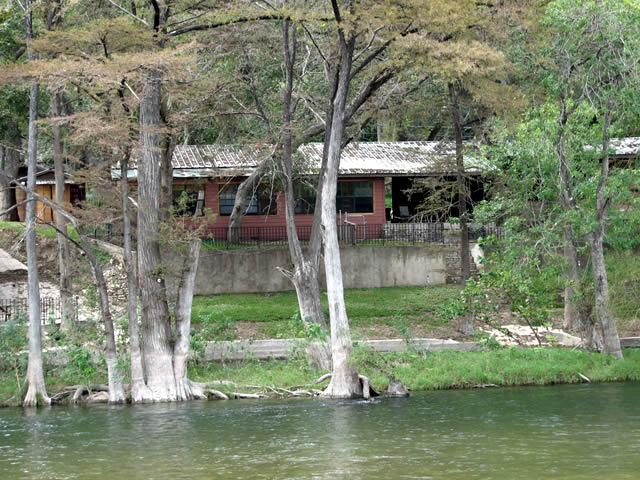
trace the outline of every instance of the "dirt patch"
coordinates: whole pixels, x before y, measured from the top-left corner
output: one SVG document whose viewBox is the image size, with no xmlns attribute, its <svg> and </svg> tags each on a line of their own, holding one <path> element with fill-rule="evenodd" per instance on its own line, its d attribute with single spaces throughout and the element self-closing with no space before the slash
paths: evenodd
<svg viewBox="0 0 640 480">
<path fill-rule="evenodd" d="M 261 328 L 261 324 L 254 322 L 239 321 L 235 323 L 235 332 L 238 339 L 247 340 L 263 340 L 269 338 Z"/>
</svg>

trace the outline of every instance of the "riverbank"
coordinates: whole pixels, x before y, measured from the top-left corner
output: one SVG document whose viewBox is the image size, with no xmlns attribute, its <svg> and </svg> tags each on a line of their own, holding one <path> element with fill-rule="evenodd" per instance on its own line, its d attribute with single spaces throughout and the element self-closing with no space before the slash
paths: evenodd
<svg viewBox="0 0 640 480">
<path fill-rule="evenodd" d="M 356 349 L 354 360 L 360 373 L 369 377 L 373 388 L 380 393 L 386 390 L 390 376 L 397 378 L 413 391 L 518 386 L 567 384 L 593 382 L 640 381 L 640 349 L 625 349 L 625 360 L 619 361 L 607 355 L 563 348 L 528 348 L 511 347 L 478 352 L 457 352 L 453 351 L 393 353 L 382 354 Z M 292 359 L 267 361 L 247 360 L 224 364 L 204 363 L 192 366 L 189 375 L 192 380 L 206 384 L 232 398 L 238 393 L 268 397 L 298 396 L 312 394 L 326 386 L 326 382 L 318 385 L 314 383 L 324 372 L 309 368 L 305 358 L 300 356 Z M 46 376 L 49 394 L 54 394 L 71 385 L 93 385 L 104 384 L 106 380 L 100 373 L 87 377 L 55 375 L 54 371 Z M 16 395 L 17 378 L 4 374 L 0 379 L 0 405 L 5 406 L 18 406 L 21 395 Z"/>
</svg>

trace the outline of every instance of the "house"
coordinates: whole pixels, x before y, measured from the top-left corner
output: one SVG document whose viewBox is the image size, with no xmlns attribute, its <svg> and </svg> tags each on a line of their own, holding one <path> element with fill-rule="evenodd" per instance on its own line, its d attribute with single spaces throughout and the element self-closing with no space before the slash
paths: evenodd
<svg viewBox="0 0 640 480">
<path fill-rule="evenodd" d="M 36 175 L 36 193 L 41 196 L 55 202 L 56 190 L 54 169 L 39 166 Z M 86 193 L 84 184 L 80 184 L 75 182 L 70 174 L 65 173 L 65 201 L 69 204 L 74 205 L 85 200 Z M 45 205 L 40 201 L 36 201 L 36 215 L 39 220 L 43 222 L 55 222 L 55 212 L 49 207 Z M 16 188 L 16 202 L 19 203 L 26 199 L 26 194 L 23 189 Z M 26 184 L 26 167 L 21 167 L 18 173 L 19 176 L 18 181 L 23 184 Z M 25 218 L 25 205 L 18 206 L 18 213 L 19 221 L 24 222 Z"/>
<path fill-rule="evenodd" d="M 412 178 L 431 176 L 451 176 L 455 174 L 454 145 L 448 142 L 359 142 L 346 145 L 341 157 L 336 203 L 339 222 L 358 225 L 379 226 L 387 223 L 388 217 L 385 207 L 387 195 L 391 196 L 393 205 L 391 210 L 395 218 L 413 215 L 418 200 L 407 198 L 403 191 L 410 186 Z M 205 209 L 216 215 L 208 227 L 209 234 L 223 235 L 228 226 L 238 186 L 258 165 L 261 160 L 269 155 L 270 147 L 258 148 L 240 145 L 216 145 L 186 146 L 176 146 L 172 159 L 174 204 L 178 205 L 177 210 L 188 216 L 204 214 Z M 243 229 L 260 228 L 265 232 L 269 228 L 283 232 L 285 227 L 285 213 L 284 198 L 268 180 L 261 185 L 247 201 L 246 212 L 242 225 Z M 311 228 L 315 199 L 314 188 L 309 182 L 297 182 L 296 223 L 300 231 Z M 308 176 L 311 182 L 321 163 L 323 144 L 311 143 L 300 147 L 298 154 L 298 168 L 301 178 Z M 465 168 L 473 175 L 478 175 L 484 170 L 483 163 L 477 158 L 467 155 L 465 159 Z M 137 172 L 134 164 L 127 174 L 129 178 L 136 179 Z M 120 178 L 119 166 L 112 170 L 112 178 Z"/>
</svg>

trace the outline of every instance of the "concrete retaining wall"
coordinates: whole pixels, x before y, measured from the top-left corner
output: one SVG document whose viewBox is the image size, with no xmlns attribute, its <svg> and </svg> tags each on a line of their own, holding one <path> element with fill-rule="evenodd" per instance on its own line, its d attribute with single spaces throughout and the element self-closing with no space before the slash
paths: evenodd
<svg viewBox="0 0 640 480">
<path fill-rule="evenodd" d="M 273 339 L 269 340 L 208 342 L 205 348 L 205 361 L 231 361 L 247 359 L 269 360 L 276 359 L 286 359 L 297 353 L 304 352 L 307 342 L 302 339 Z M 452 340 L 422 338 L 410 339 L 411 346 L 416 349 L 433 352 L 446 350 L 461 351 L 480 351 L 481 347 L 474 342 L 459 342 Z M 379 352 L 408 352 L 408 343 L 402 339 L 388 339 L 386 340 L 374 340 L 357 342 L 363 347 Z"/>
<path fill-rule="evenodd" d="M 454 249 L 438 245 L 419 245 L 415 246 L 372 246 L 344 247 L 341 251 L 344 287 L 349 288 L 370 288 L 400 286 L 422 286 L 444 284 L 453 274 L 447 270 L 453 268 L 446 256 Z M 276 270 L 277 266 L 290 268 L 289 251 L 285 248 L 266 249 L 223 251 L 205 251 L 201 252 L 196 281 L 195 295 L 203 295 L 227 293 L 270 292 L 292 290 L 292 284 Z M 321 267 L 321 283 L 324 284 L 324 273 Z"/>
</svg>

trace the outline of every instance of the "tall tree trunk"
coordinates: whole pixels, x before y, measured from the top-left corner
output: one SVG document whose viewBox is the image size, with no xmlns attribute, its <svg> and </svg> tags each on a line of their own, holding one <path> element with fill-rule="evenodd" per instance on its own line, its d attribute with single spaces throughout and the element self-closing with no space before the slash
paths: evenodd
<svg viewBox="0 0 640 480">
<path fill-rule="evenodd" d="M 292 98 L 297 45 L 296 27 L 291 25 L 291 21 L 287 18 L 283 23 L 283 41 L 285 65 L 285 88 L 283 104 L 282 154 L 279 158 L 280 168 L 284 186 L 286 227 L 290 256 L 294 267 L 292 272 L 282 268 L 278 269 L 293 283 L 297 295 L 299 310 L 305 329 L 314 323 L 320 325 L 326 332 L 327 326 L 322 307 L 318 278 L 319 256 L 321 245 L 320 215 L 314 215 L 310 240 L 306 255 L 300 243 L 295 222 L 295 193 L 293 183 L 293 169 Z M 309 346 L 310 365 L 315 369 L 331 370 L 331 352 L 326 342 L 322 340 Z M 317 203 L 320 195 L 315 196 Z"/>
<path fill-rule="evenodd" d="M 604 352 L 622 359 L 622 353 L 615 320 L 611 311 L 609 300 L 608 281 L 604 256 L 603 240 L 609 199 L 605 197 L 605 189 L 607 184 L 609 172 L 609 131 L 611 120 L 611 111 L 613 106 L 608 103 L 604 122 L 601 166 L 601 170 L 596 191 L 596 230 L 588 236 L 591 249 L 596 311 L 597 318 L 602 331 Z M 573 106 L 569 109 L 563 98 L 561 112 L 558 122 L 560 128 L 556 144 L 556 152 L 559 165 L 560 178 L 562 185 L 561 199 L 565 208 L 577 211 L 577 206 L 572 187 L 571 178 L 564 149 L 564 141 L 566 133 L 566 126 L 570 115 L 577 107 Z"/>
<path fill-rule="evenodd" d="M 100 305 L 102 318 L 105 331 L 105 338 L 106 342 L 105 357 L 107 368 L 108 377 L 109 403 L 114 404 L 124 403 L 126 400 L 123 383 L 123 377 L 122 373 L 118 367 L 118 358 L 116 346 L 114 329 L 109 300 L 107 287 L 102 268 L 86 239 L 81 235 L 80 240 L 83 249 L 87 255 L 91 264 L 100 298 Z M 56 217 L 63 217 L 59 213 Z"/>
<path fill-rule="evenodd" d="M 344 131 L 344 122 L 345 106 L 349 88 L 355 38 L 345 39 L 343 31 L 339 25 L 340 47 L 339 73 L 335 95 L 332 100 L 333 112 L 328 139 L 325 139 L 326 153 L 326 167 L 323 172 L 321 192 L 322 201 L 321 212 L 324 246 L 324 259 L 331 328 L 331 343 L 333 368 L 331 381 L 322 395 L 333 398 L 350 398 L 362 396 L 362 387 L 357 371 L 350 361 L 352 352 L 352 345 L 348 319 L 345 306 L 339 243 L 338 238 L 336 212 L 337 179 Z"/>
<path fill-rule="evenodd" d="M 589 237 L 591 249 L 592 267 L 594 280 L 595 308 L 598 321 L 601 327 L 604 344 L 604 352 L 621 359 L 623 358 L 616 322 L 610 306 L 608 278 L 606 268 L 603 242 L 609 202 L 605 194 L 609 173 L 609 153 L 610 143 L 609 132 L 614 104 L 609 100 L 606 105 L 607 110 L 605 114 L 603 133 L 601 168 L 600 176 L 596 192 L 596 229 Z"/>
<path fill-rule="evenodd" d="M 7 128 L 9 135 L 5 135 L 7 145 L 0 146 L 0 158 L 1 162 L 0 169 L 0 211 L 5 211 L 16 204 L 15 188 L 11 186 L 11 182 L 16 179 L 20 162 L 19 147 L 20 149 L 19 133 L 16 125 L 14 133 L 9 130 L 13 130 L 13 126 Z M 19 221 L 18 212 L 15 208 L 1 216 L 0 220 L 5 221 Z"/>
<path fill-rule="evenodd" d="M 296 27 L 291 25 L 291 21 L 287 18 L 283 23 L 283 46 L 285 65 L 285 90 L 283 100 L 282 154 L 279 158 L 285 193 L 285 216 L 289 250 L 294 269 L 292 273 L 280 268 L 280 271 L 293 282 L 296 291 L 301 318 L 306 328 L 311 323 L 316 323 L 326 330 L 327 326 L 322 308 L 318 278 L 319 256 L 321 244 L 320 239 L 319 216 L 314 214 L 314 222 L 312 226 L 311 239 L 306 256 L 303 250 L 298 236 L 295 221 L 295 193 L 293 183 L 293 158 L 292 109 L 292 97 L 294 81 L 294 72 L 297 49 Z M 322 362 L 328 366 L 328 359 Z M 317 194 L 316 203 L 320 195 Z"/>
<path fill-rule="evenodd" d="M 572 331 L 576 331 L 583 340 L 586 349 L 592 351 L 598 351 L 602 350 L 602 337 L 595 324 L 591 311 L 591 307 L 581 293 L 585 291 L 585 286 L 581 276 L 580 261 L 572 226 L 568 225 L 565 229 L 565 241 L 564 254 L 567 265 L 567 283 L 564 294 L 564 318 L 563 327 L 567 330 Z"/>
<path fill-rule="evenodd" d="M 458 100 L 458 93 L 454 84 L 450 82 L 448 85 L 451 112 L 455 133 L 456 180 L 457 186 L 457 202 L 460 226 L 460 248 L 461 270 L 460 284 L 462 289 L 464 289 L 471 274 L 471 264 L 469 244 L 467 209 L 467 199 L 468 195 L 463 157 L 462 128 L 460 117 L 460 106 Z M 470 336 L 474 334 L 473 315 L 465 315 L 462 319 L 460 327 L 461 332 L 465 335 Z"/>
<path fill-rule="evenodd" d="M 70 250 L 66 235 L 68 222 L 64 216 L 55 214 L 56 227 L 60 233 L 57 234 L 58 252 L 59 278 L 61 313 L 61 326 L 63 331 L 69 332 L 74 328 L 75 314 L 75 308 L 73 296 L 73 287 Z M 54 120 L 52 127 L 52 142 L 54 158 L 55 184 L 55 200 L 58 205 L 65 207 L 65 186 L 64 153 L 61 124 Z M 50 108 L 51 114 L 54 118 L 61 116 L 61 108 L 62 98 L 59 92 L 52 92 L 50 100 Z"/>
<path fill-rule="evenodd" d="M 140 109 L 141 134 L 143 147 L 142 158 L 138 165 L 138 268 L 141 291 L 142 317 L 142 341 L 143 363 L 147 385 L 151 392 L 154 401 L 173 401 L 177 399 L 176 385 L 173 371 L 171 333 L 165 283 L 162 273 L 162 261 L 160 251 L 159 225 L 161 220 L 161 203 L 164 162 L 168 161 L 165 148 L 166 125 L 161 117 L 162 105 L 162 85 L 163 73 L 157 70 L 150 70 L 146 75 Z"/>
<path fill-rule="evenodd" d="M 29 337 L 29 350 L 27 372 L 28 389 L 23 402 L 24 407 L 31 407 L 40 404 L 50 404 L 51 400 L 47 393 L 44 378 L 42 351 L 42 338 L 40 312 L 40 301 L 39 278 L 36 239 L 36 204 L 33 196 L 36 186 L 37 158 L 37 145 L 38 133 L 36 121 L 38 113 L 39 85 L 33 80 L 30 85 L 29 106 L 29 121 L 27 166 L 28 166 L 26 217 L 25 219 L 26 227 L 25 239 L 28 271 Z M 26 0 L 27 11 L 26 18 L 26 36 L 29 60 L 35 60 L 30 44 L 33 38 L 31 0 Z"/>
<path fill-rule="evenodd" d="M 129 204 L 129 196 L 127 172 L 130 151 L 128 148 L 121 162 L 121 179 L 120 183 L 122 200 L 124 260 L 125 268 L 127 275 L 127 308 L 129 320 L 130 375 L 131 402 L 139 403 L 152 401 L 153 397 L 145 382 L 142 360 L 138 322 L 137 299 L 138 295 L 136 270 L 133 258 L 131 239 L 131 220 Z"/>
</svg>

